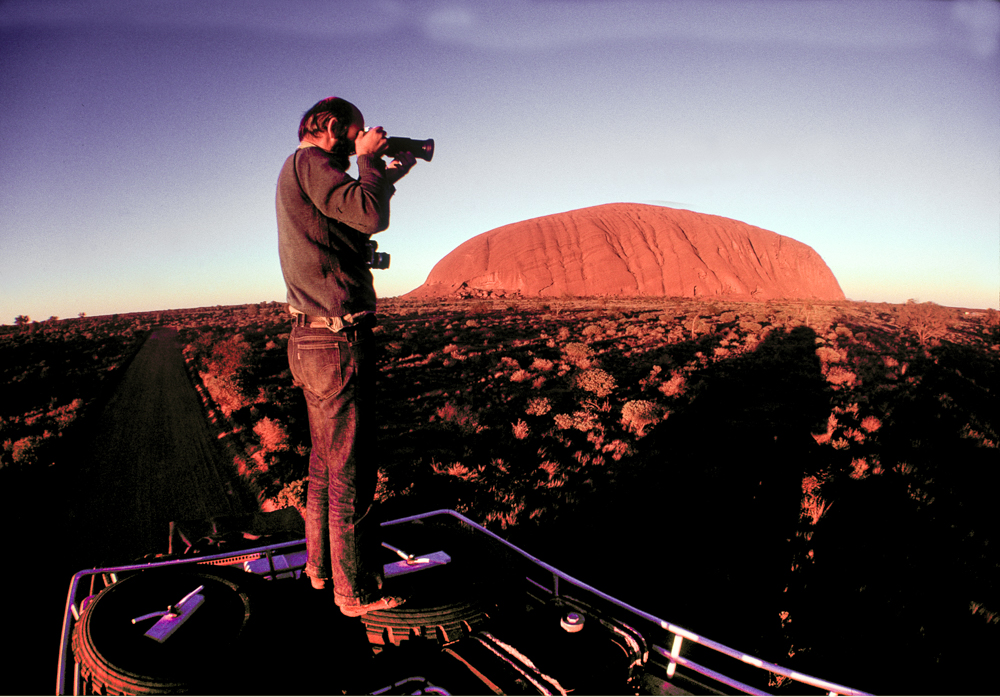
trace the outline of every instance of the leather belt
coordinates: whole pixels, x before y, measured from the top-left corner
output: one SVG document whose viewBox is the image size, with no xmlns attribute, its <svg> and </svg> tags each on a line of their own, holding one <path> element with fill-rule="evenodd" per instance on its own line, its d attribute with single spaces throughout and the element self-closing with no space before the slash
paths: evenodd
<svg viewBox="0 0 1000 697">
<path fill-rule="evenodd" d="M 377 322 L 376 313 L 372 311 L 363 311 L 358 313 L 348 314 L 341 317 L 312 316 L 290 308 L 293 318 L 293 325 L 312 328 L 326 328 L 335 333 L 345 330 L 355 330 L 373 327 Z"/>
</svg>

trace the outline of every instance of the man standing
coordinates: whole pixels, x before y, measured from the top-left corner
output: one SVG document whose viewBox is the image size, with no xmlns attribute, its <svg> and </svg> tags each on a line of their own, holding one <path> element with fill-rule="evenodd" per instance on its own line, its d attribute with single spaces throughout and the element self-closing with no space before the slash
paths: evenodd
<svg viewBox="0 0 1000 697">
<path fill-rule="evenodd" d="M 382 158 L 388 140 L 382 128 L 365 129 L 363 114 L 352 104 L 332 96 L 314 105 L 300 120 L 298 149 L 286 160 L 278 178 L 276 201 L 280 260 L 294 322 L 288 346 L 291 373 L 306 397 L 311 437 L 306 519 L 307 573 L 314 588 L 326 588 L 331 579 L 336 603 L 345 615 L 356 617 L 371 611 L 399 606 L 402 599 L 382 596 L 379 525 L 369 516 L 378 477 L 373 445 L 378 431 L 374 420 L 376 369 L 372 332 L 375 321 L 376 297 L 369 262 L 371 257 L 370 236 L 389 227 L 389 202 L 396 184 L 416 162 L 412 153 L 403 152 L 387 165 Z M 350 155 L 357 155 L 358 179 L 347 175 Z"/>
</svg>

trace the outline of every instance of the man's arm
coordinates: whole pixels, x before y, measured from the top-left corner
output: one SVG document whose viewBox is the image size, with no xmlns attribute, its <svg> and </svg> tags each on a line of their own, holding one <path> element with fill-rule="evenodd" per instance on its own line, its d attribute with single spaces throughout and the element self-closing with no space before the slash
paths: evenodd
<svg viewBox="0 0 1000 697">
<path fill-rule="evenodd" d="M 385 165 L 377 155 L 364 154 L 357 157 L 359 176 L 357 180 L 332 166 L 324 151 L 305 148 L 298 158 L 297 172 L 304 193 L 321 213 L 365 234 L 373 234 L 389 227 L 389 201 L 395 190 L 386 173 Z"/>
</svg>

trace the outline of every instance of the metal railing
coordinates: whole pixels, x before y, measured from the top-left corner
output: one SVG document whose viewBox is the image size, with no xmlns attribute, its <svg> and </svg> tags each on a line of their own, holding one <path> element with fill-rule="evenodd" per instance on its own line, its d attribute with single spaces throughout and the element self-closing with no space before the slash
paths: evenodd
<svg viewBox="0 0 1000 697">
<path fill-rule="evenodd" d="M 439 516 L 450 516 L 496 541 L 546 571 L 551 577 L 552 585 L 550 589 L 529 578 L 530 582 L 557 598 L 566 591 L 560 588 L 560 584 L 568 584 L 595 596 L 606 602 L 667 632 L 672 638 L 670 651 L 652 641 L 652 648 L 658 654 L 669 661 L 666 670 L 668 677 L 673 677 L 678 665 L 747 694 L 769 694 L 703 665 L 694 662 L 680 655 L 684 640 L 688 641 L 755 668 L 824 690 L 832 695 L 867 695 L 871 694 L 843 685 L 798 672 L 739 651 L 661 619 L 602 592 L 576 579 L 535 557 L 461 514 L 451 510 L 438 510 L 383 523 L 383 527 Z"/>
<path fill-rule="evenodd" d="M 287 572 L 294 569 L 276 569 L 273 562 L 273 556 L 280 550 L 304 546 L 305 539 L 232 552 L 204 556 L 181 558 L 164 561 L 153 561 L 145 563 L 88 569 L 76 573 L 71 580 L 63 616 L 62 633 L 57 668 L 56 695 L 67 695 L 67 678 L 69 662 L 74 660 L 70 646 L 73 623 L 78 620 L 88 598 L 96 594 L 95 587 L 96 576 L 108 577 L 112 583 L 117 582 L 117 574 L 137 572 L 150 569 L 193 564 L 232 565 L 266 557 L 269 561 L 270 573 L 259 574 L 265 576 Z M 79 668 L 77 664 L 73 672 L 73 694 L 79 694 Z M 90 587 L 85 596 L 81 598 L 81 584 L 85 581 L 90 581 Z"/>
<path fill-rule="evenodd" d="M 685 642 L 695 644 L 744 666 L 748 666 L 826 691 L 832 695 L 866 695 L 870 694 L 836 683 L 798 672 L 739 651 L 645 612 L 588 585 L 535 557 L 461 514 L 444 509 L 384 522 L 382 528 L 442 516 L 447 516 L 502 545 L 545 573 L 550 586 L 528 577 L 531 585 L 555 598 L 564 597 L 568 586 L 584 592 L 646 624 L 645 630 L 635 627 L 650 645 L 653 654 L 660 660 L 666 662 L 665 673 L 668 679 L 674 677 L 678 666 L 745 694 L 769 694 L 718 670 L 695 662 L 680 654 Z M 73 658 L 70 646 L 73 624 L 79 617 L 86 600 L 96 594 L 95 585 L 96 577 L 100 575 L 105 584 L 116 582 L 118 574 L 192 563 L 230 565 L 261 559 L 267 559 L 267 568 L 255 571 L 258 575 L 273 578 L 301 569 L 301 565 L 276 564 L 275 559 L 282 551 L 304 547 L 305 539 L 220 554 L 85 570 L 73 575 L 67 597 L 57 671 L 56 695 L 66 694 L 67 669 Z M 79 666 L 75 666 L 73 673 L 73 694 L 79 694 Z M 91 584 L 86 596 L 81 598 L 81 584 L 89 578 Z M 666 639 L 658 644 L 657 639 Z"/>
</svg>

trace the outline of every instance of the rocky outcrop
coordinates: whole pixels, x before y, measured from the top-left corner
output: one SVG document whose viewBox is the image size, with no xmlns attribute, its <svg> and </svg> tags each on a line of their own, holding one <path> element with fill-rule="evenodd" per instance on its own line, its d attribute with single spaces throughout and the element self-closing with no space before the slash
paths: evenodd
<svg viewBox="0 0 1000 697">
<path fill-rule="evenodd" d="M 480 234 L 457 247 L 433 268 L 424 284 L 405 297 L 424 298 L 454 295 L 590 296 L 594 295 L 712 297 L 735 299 L 798 299 L 839 300 L 845 297 L 834 275 L 814 249 L 793 239 L 731 219 L 689 211 L 650 205 L 617 203 L 586 208 L 515 223 Z"/>
</svg>

